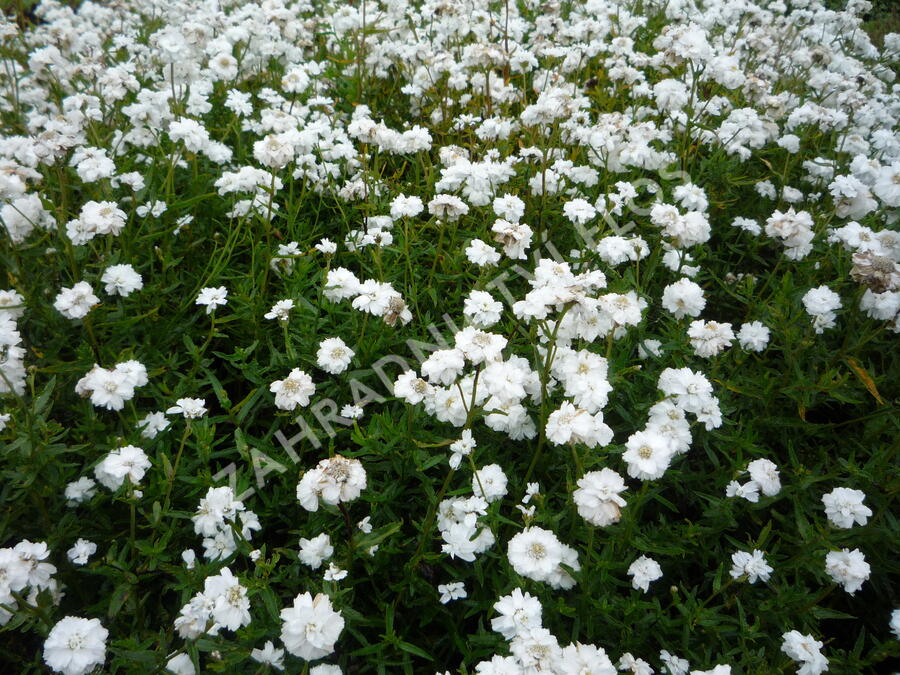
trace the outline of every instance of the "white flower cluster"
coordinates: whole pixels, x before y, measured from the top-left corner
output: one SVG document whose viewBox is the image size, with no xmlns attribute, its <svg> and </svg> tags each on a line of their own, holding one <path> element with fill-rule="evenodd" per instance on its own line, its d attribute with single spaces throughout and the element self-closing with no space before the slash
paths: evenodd
<svg viewBox="0 0 900 675">
<path fill-rule="evenodd" d="M 147 369 L 143 364 L 135 360 L 131 360 L 117 364 L 113 369 L 105 369 L 96 364 L 91 370 L 76 383 L 75 390 L 77 394 L 83 398 L 89 397 L 94 406 L 117 411 L 123 409 L 125 402 L 132 400 L 135 395 L 135 389 L 146 385 L 148 381 Z"/>
<path fill-rule="evenodd" d="M 358 498 L 367 485 L 366 472 L 359 460 L 338 455 L 321 460 L 316 467 L 305 472 L 302 476 L 296 488 L 297 498 L 303 508 L 310 512 L 318 511 L 320 501 L 331 506 L 352 501 Z"/>
<path fill-rule="evenodd" d="M 24 365 L 24 359 L 26 352 L 22 344 L 22 338 L 17 326 L 17 321 L 24 312 L 24 298 L 14 290 L 9 291 L 0 291 L 0 394 L 13 393 L 20 395 L 24 393 L 26 371 Z"/>
<path fill-rule="evenodd" d="M 205 634 L 216 636 L 222 628 L 233 631 L 251 623 L 250 604 L 246 589 L 227 567 L 223 567 L 217 575 L 208 576 L 204 581 L 204 589 L 193 596 L 189 602 L 182 607 L 174 623 L 175 628 L 181 638 L 193 640 Z"/>
<path fill-rule="evenodd" d="M 743 484 L 735 480 L 730 482 L 726 488 L 726 497 L 741 497 L 751 502 L 758 502 L 760 492 L 766 496 L 775 496 L 781 491 L 781 485 L 778 468 L 771 460 L 760 458 L 749 463 L 746 471 L 750 473 L 750 480 Z"/>
<path fill-rule="evenodd" d="M 456 498 L 444 499 L 439 505 L 437 513 L 437 525 L 443 540 L 442 550 L 452 558 L 459 558 L 468 562 L 473 562 L 476 556 L 490 548 L 495 542 L 495 538 L 491 530 L 478 520 L 487 515 L 487 501 L 477 494 L 466 498 Z"/>
<path fill-rule="evenodd" d="M 509 643 L 510 656 L 495 655 L 488 661 L 483 661 L 475 665 L 475 672 L 484 675 L 502 675 L 508 673 L 530 673 L 543 672 L 561 675 L 572 673 L 591 673 L 599 675 L 615 675 L 617 670 L 604 650 L 594 645 L 577 642 L 561 648 L 556 637 L 542 625 L 542 608 L 539 600 L 517 587 L 510 594 L 500 597 L 493 607 L 497 614 L 491 621 L 491 628 L 502 635 Z"/>
<path fill-rule="evenodd" d="M 24 539 L 11 548 L 0 548 L 0 603 L 5 607 L 0 607 L 0 626 L 6 625 L 13 615 L 7 608 L 14 610 L 18 608 L 18 600 L 12 595 L 26 592 L 25 601 L 28 605 L 37 606 L 39 593 L 45 590 L 49 590 L 56 605 L 64 597 L 53 575 L 57 572 L 57 568 L 49 562 L 44 562 L 51 554 L 46 542 L 32 542 Z"/>
<path fill-rule="evenodd" d="M 802 299 L 803 304 L 807 312 L 812 317 L 812 324 L 816 333 L 821 334 L 824 330 L 835 327 L 836 311 L 842 307 L 840 296 L 826 286 L 822 285 L 807 292 Z"/>
<path fill-rule="evenodd" d="M 812 635 L 805 635 L 795 630 L 783 633 L 781 650 L 793 660 L 801 664 L 797 672 L 798 675 L 819 675 L 828 670 L 828 661 L 821 652 L 823 642 L 815 640 Z"/>
<path fill-rule="evenodd" d="M 247 541 L 251 540 L 253 531 L 261 529 L 258 518 L 254 512 L 247 510 L 243 502 L 236 499 L 232 489 L 227 486 L 209 489 L 205 497 L 201 499 L 196 512 L 191 518 L 195 533 L 203 537 L 204 556 L 209 560 L 226 559 L 238 549 L 234 532 L 239 531 L 242 538 Z"/>
<path fill-rule="evenodd" d="M 380 317 L 389 325 L 393 326 L 399 321 L 402 326 L 412 321 L 412 315 L 401 295 L 390 284 L 371 280 L 360 281 L 353 273 L 345 268 L 337 268 L 328 271 L 325 284 L 324 295 L 328 300 L 335 302 L 346 299 L 352 299 L 352 308 Z"/>
</svg>

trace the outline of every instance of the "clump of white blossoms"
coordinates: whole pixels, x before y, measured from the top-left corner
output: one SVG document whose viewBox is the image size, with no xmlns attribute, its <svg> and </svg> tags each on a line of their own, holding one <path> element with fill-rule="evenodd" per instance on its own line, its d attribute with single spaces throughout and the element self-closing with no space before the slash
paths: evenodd
<svg viewBox="0 0 900 675">
<path fill-rule="evenodd" d="M 563 566 L 567 567 L 577 572 L 580 568 L 577 553 L 574 549 L 562 543 L 553 532 L 536 526 L 526 528 L 512 537 L 508 543 L 507 558 L 516 573 L 536 581 L 545 582 L 554 588 L 568 589 L 575 585 L 575 580 Z"/>
<path fill-rule="evenodd" d="M 24 363 L 26 352 L 22 346 L 22 339 L 16 321 L 19 315 L 19 309 L 3 309 L 14 302 L 14 296 L 5 298 L 11 302 L 0 308 L 0 395 L 11 392 L 20 395 L 24 392 L 25 388 L 26 371 Z"/>
<path fill-rule="evenodd" d="M 195 639 L 204 634 L 217 635 L 222 628 L 234 631 L 241 627 L 251 623 L 250 604 L 246 589 L 228 567 L 223 567 L 218 574 L 207 577 L 204 581 L 204 590 L 194 595 L 189 602 L 182 607 L 174 623 L 176 631 L 183 639 Z"/>
<path fill-rule="evenodd" d="M 148 382 L 147 370 L 145 366 L 137 361 L 132 360 L 117 364 L 113 369 L 105 369 L 95 364 L 91 370 L 76 383 L 75 392 L 82 397 L 90 397 L 92 404 L 110 410 L 121 410 L 126 402 L 134 398 L 136 388 L 145 386 Z"/>
<path fill-rule="evenodd" d="M 128 445 L 112 451 L 96 466 L 94 471 L 95 477 L 100 484 L 112 491 L 117 490 L 124 482 L 127 477 L 131 486 L 137 486 L 147 470 L 151 465 L 149 459 L 143 450 L 133 445 Z"/>
<path fill-rule="evenodd" d="M 663 576 L 662 570 L 659 564 L 653 559 L 642 555 L 630 564 L 627 574 L 632 577 L 632 585 L 635 590 L 641 590 L 646 593 L 649 589 L 649 584 Z"/>
<path fill-rule="evenodd" d="M 89 283 L 85 281 L 80 281 L 70 288 L 63 287 L 54 300 L 53 306 L 68 319 L 83 319 L 93 307 L 100 303 L 99 299 L 94 293 Z"/>
<path fill-rule="evenodd" d="M 495 539 L 490 529 L 478 521 L 487 514 L 487 502 L 478 490 L 475 495 L 465 498 L 445 498 L 439 505 L 437 516 L 437 524 L 443 540 L 442 551 L 452 558 L 459 558 L 468 562 L 473 562 L 476 555 L 483 553 L 495 543 Z"/>
<path fill-rule="evenodd" d="M 749 463 L 746 470 L 750 475 L 750 480 L 742 485 L 736 481 L 731 481 L 726 488 L 726 496 L 731 497 L 741 497 L 752 502 L 758 502 L 760 492 L 766 496 L 775 496 L 781 491 L 781 483 L 778 468 L 771 460 L 760 458 Z"/>
<path fill-rule="evenodd" d="M 53 564 L 44 561 L 50 556 L 50 550 L 45 542 L 33 542 L 24 540 L 17 543 L 13 548 L 0 548 L 0 603 L 6 607 L 0 607 L 0 626 L 4 625 L 14 616 L 7 608 L 14 610 L 18 607 L 18 599 L 12 594 L 30 590 L 25 599 L 27 604 L 37 606 L 38 593 L 47 589 L 51 592 L 53 603 L 57 604 L 62 597 L 57 581 L 52 577 L 58 570 Z"/>
<path fill-rule="evenodd" d="M 759 550 L 754 550 L 748 553 L 744 551 L 738 551 L 732 554 L 732 560 L 733 566 L 729 574 L 736 579 L 746 576 L 748 582 L 752 584 L 759 580 L 767 583 L 773 570 L 766 561 L 763 552 Z"/>
<path fill-rule="evenodd" d="M 836 527 L 847 529 L 852 527 L 856 524 L 864 526 L 873 512 L 870 508 L 863 504 L 866 494 L 860 490 L 838 487 L 831 492 L 823 495 L 822 500 L 827 518 Z"/>
<path fill-rule="evenodd" d="M 214 488 L 209 488 L 205 497 L 201 499 L 195 514 L 191 517 L 195 533 L 203 537 L 204 556 L 209 560 L 223 559 L 229 557 L 237 548 L 233 528 L 238 527 L 244 540 L 250 541 L 253 531 L 261 529 L 258 517 L 254 512 L 247 510 L 243 502 L 236 499 L 233 490 L 227 486 Z"/>
<path fill-rule="evenodd" d="M 298 406 L 304 407 L 309 404 L 311 395 L 315 393 L 315 384 L 307 373 L 295 367 L 285 379 L 272 382 L 269 387 L 269 391 L 275 394 L 275 404 L 279 409 L 291 411 Z"/>
<path fill-rule="evenodd" d="M 304 509 L 313 512 L 318 510 L 320 500 L 327 505 L 337 505 L 355 500 L 366 487 L 367 481 L 365 470 L 359 460 L 338 455 L 321 460 L 316 467 L 305 472 L 298 483 L 296 491 L 298 501 Z"/>
<path fill-rule="evenodd" d="M 828 670 L 828 661 L 821 652 L 823 642 L 815 640 L 812 635 L 805 635 L 796 630 L 783 633 L 781 651 L 802 666 L 797 670 L 798 675 L 819 675 Z"/>
<path fill-rule="evenodd" d="M 599 471 L 592 471 L 587 473 L 577 481 L 578 488 L 573 492 L 573 498 L 579 514 L 590 523 L 598 527 L 605 527 L 619 521 L 621 517 L 621 508 L 627 504 L 620 494 L 626 490 L 624 479 L 616 472 L 608 468 L 604 468 Z"/>
<path fill-rule="evenodd" d="M 705 358 L 715 356 L 730 346 L 735 337 L 730 323 L 722 323 L 711 321 L 696 320 L 690 323 L 687 333 L 696 355 Z"/>
<path fill-rule="evenodd" d="M 331 374 L 340 374 L 346 370 L 355 354 L 355 352 L 347 346 L 345 342 L 339 337 L 328 338 L 320 342 L 317 354 L 317 363 L 320 368 Z"/>
<path fill-rule="evenodd" d="M 857 549 L 851 550 L 845 548 L 839 551 L 831 551 L 826 555 L 825 564 L 825 569 L 834 582 L 842 585 L 845 591 L 851 595 L 860 589 L 863 583 L 869 578 L 871 569 L 862 552 Z"/>
<path fill-rule="evenodd" d="M 43 661 L 54 671 L 66 675 L 85 675 L 104 663 L 106 655 L 106 642 L 109 632 L 98 619 L 89 619 L 67 615 L 53 626 L 44 643 Z"/>
<path fill-rule="evenodd" d="M 770 237 L 779 239 L 785 248 L 785 256 L 792 260 L 800 260 L 806 257 L 811 251 L 814 237 L 812 216 L 806 211 L 796 212 L 792 206 L 788 211 L 783 213 L 776 210 L 766 221 L 765 232 Z"/>
<path fill-rule="evenodd" d="M 352 307 L 357 310 L 381 317 L 386 324 L 393 326 L 397 324 L 406 325 L 412 320 L 412 314 L 400 293 L 395 290 L 391 284 L 369 279 L 361 282 L 350 270 L 340 267 L 328 271 L 323 292 L 325 298 L 333 302 L 352 298 Z"/>
<path fill-rule="evenodd" d="M 313 597 L 309 592 L 296 596 L 293 606 L 282 609 L 280 615 L 282 620 L 281 639 L 288 652 L 305 660 L 310 661 L 326 656 L 334 651 L 334 646 L 344 628 L 345 622 L 341 614 L 333 609 L 330 598 L 320 593 Z"/>
<path fill-rule="evenodd" d="M 803 304 L 807 312 L 812 318 L 812 324 L 817 334 L 821 334 L 824 330 L 835 327 L 836 311 L 842 307 L 840 296 L 826 286 L 822 285 L 807 292 L 802 299 Z"/>
</svg>

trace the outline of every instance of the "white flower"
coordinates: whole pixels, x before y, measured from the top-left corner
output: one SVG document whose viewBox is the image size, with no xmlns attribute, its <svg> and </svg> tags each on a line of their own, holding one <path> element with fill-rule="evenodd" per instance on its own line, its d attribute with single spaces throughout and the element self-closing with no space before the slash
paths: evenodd
<svg viewBox="0 0 900 675">
<path fill-rule="evenodd" d="M 441 594 L 440 601 L 442 604 L 446 604 L 454 600 L 465 598 L 468 596 L 463 582 L 453 582 L 445 585 L 438 585 L 437 590 Z"/>
<path fill-rule="evenodd" d="M 228 290 L 223 286 L 219 287 L 209 287 L 201 289 L 196 300 L 196 305 L 206 306 L 206 314 L 210 314 L 219 306 L 223 306 L 227 304 L 227 300 Z"/>
<path fill-rule="evenodd" d="M 539 527 L 528 527 L 511 538 L 508 545 L 507 557 L 510 564 L 517 573 L 536 581 L 546 581 L 562 562 L 562 545 L 554 533 Z"/>
<path fill-rule="evenodd" d="M 498 615 L 491 620 L 491 630 L 501 633 L 505 639 L 510 640 L 519 634 L 541 626 L 542 620 L 542 608 L 538 599 L 517 587 L 509 595 L 500 597 L 493 607 Z"/>
<path fill-rule="evenodd" d="M 634 589 L 641 590 L 646 593 L 649 589 L 649 583 L 663 577 L 661 566 L 651 558 L 642 555 L 629 566 L 628 575 L 632 577 L 632 585 Z"/>
<path fill-rule="evenodd" d="M 400 194 L 392 200 L 390 207 L 390 216 L 395 220 L 405 217 L 409 218 L 414 217 L 423 211 L 424 207 L 422 201 L 419 197 L 413 196 L 408 197 L 402 194 Z"/>
<path fill-rule="evenodd" d="M 587 472 L 577 483 L 578 487 L 573 493 L 573 498 L 579 514 L 590 523 L 599 527 L 605 527 L 611 524 L 618 522 L 621 516 L 621 508 L 627 504 L 619 494 L 627 489 L 623 478 L 616 472 L 608 468 L 598 471 Z"/>
<path fill-rule="evenodd" d="M 164 413 L 157 411 L 146 415 L 142 420 L 138 422 L 136 426 L 141 429 L 141 436 L 145 438 L 152 439 L 156 437 L 159 432 L 163 431 L 169 427 L 170 423 L 165 417 Z"/>
<path fill-rule="evenodd" d="M 461 438 L 450 445 L 451 455 L 449 461 L 450 466 L 454 469 L 458 468 L 463 456 L 468 456 L 477 445 L 469 429 L 464 429 L 461 434 Z"/>
<path fill-rule="evenodd" d="M 678 657 L 664 649 L 660 651 L 659 657 L 668 672 L 668 675 L 687 675 L 690 668 L 689 662 L 685 659 Z"/>
<path fill-rule="evenodd" d="M 181 398 L 176 400 L 176 405 L 171 407 L 166 410 L 166 414 L 182 414 L 185 419 L 194 419 L 204 416 L 207 412 L 204 399 L 196 398 Z"/>
<path fill-rule="evenodd" d="M 283 322 L 289 319 L 290 312 L 295 306 L 294 300 L 289 299 L 285 299 L 277 302 L 273 306 L 263 317 L 267 319 L 276 319 Z"/>
<path fill-rule="evenodd" d="M 729 346 L 735 337 L 730 323 L 720 323 L 713 321 L 694 320 L 690 325 L 687 332 L 695 352 L 699 357 L 708 358 L 718 354 Z"/>
<path fill-rule="evenodd" d="M 762 551 L 758 550 L 754 550 L 749 553 L 742 551 L 738 551 L 732 554 L 732 558 L 733 566 L 730 572 L 731 576 L 736 579 L 746 575 L 749 583 L 753 584 L 759 579 L 767 583 L 773 570 L 766 562 Z"/>
<path fill-rule="evenodd" d="M 44 643 L 43 659 L 52 670 L 67 675 L 84 675 L 105 662 L 106 640 L 109 634 L 98 619 L 88 619 L 71 616 L 66 616 L 54 625 Z"/>
<path fill-rule="evenodd" d="M 584 225 L 595 217 L 597 213 L 596 210 L 590 203 L 583 199 L 577 198 L 565 203 L 563 207 L 563 212 L 567 219 L 574 224 Z"/>
<path fill-rule="evenodd" d="M 169 659 L 166 664 L 166 670 L 174 675 L 195 675 L 196 670 L 189 654 L 185 653 L 180 653 Z"/>
<path fill-rule="evenodd" d="M 276 381 L 270 384 L 269 389 L 275 396 L 275 406 L 283 410 L 294 410 L 298 405 L 304 407 L 309 404 L 311 395 L 315 392 L 315 385 L 309 375 L 298 368 L 294 368 L 285 379 Z"/>
<path fill-rule="evenodd" d="M 340 581 L 348 576 L 348 571 L 341 568 L 331 562 L 328 567 L 323 577 L 325 581 Z"/>
<path fill-rule="evenodd" d="M 752 480 L 757 484 L 764 495 L 769 496 L 775 496 L 781 489 L 781 484 L 777 467 L 774 463 L 767 459 L 762 458 L 750 462 L 747 469 L 750 474 Z"/>
<path fill-rule="evenodd" d="M 835 582 L 843 585 L 845 591 L 852 595 L 861 588 L 862 584 L 869 578 L 871 569 L 862 552 L 857 549 L 851 551 L 845 548 L 840 551 L 831 551 L 826 555 L 825 570 Z"/>
<path fill-rule="evenodd" d="M 95 493 L 96 482 L 88 477 L 82 477 L 77 480 L 69 483 L 65 488 L 64 495 L 70 506 L 83 502 L 91 498 Z"/>
<path fill-rule="evenodd" d="M 67 556 L 72 563 L 78 565 L 82 565 L 86 564 L 90 556 L 94 554 L 97 549 L 97 545 L 90 541 L 79 538 L 72 547 L 67 552 Z"/>
<path fill-rule="evenodd" d="M 672 313 L 677 320 L 685 316 L 698 317 L 706 305 L 706 301 L 701 287 L 691 280 L 683 278 L 665 287 L 662 297 L 662 307 Z"/>
<path fill-rule="evenodd" d="M 366 473 L 360 461 L 356 459 L 346 458 L 339 454 L 330 458 L 321 460 L 314 469 L 305 472 L 297 486 L 296 494 L 301 506 L 309 511 L 317 511 L 319 499 L 330 505 L 352 501 L 358 497 L 367 484 Z"/>
<path fill-rule="evenodd" d="M 824 285 L 811 289 L 803 296 L 802 301 L 807 312 L 812 318 L 812 322 L 816 333 L 820 334 L 826 329 L 834 327 L 836 315 L 835 311 L 842 307 L 840 296 Z"/>
<path fill-rule="evenodd" d="M 892 611 L 889 626 L 891 630 L 897 639 L 900 639 L 900 609 L 896 609 Z"/>
<path fill-rule="evenodd" d="M 507 494 L 507 478 L 500 466 L 496 464 L 489 464 L 475 471 L 472 481 L 472 490 L 476 495 L 480 495 L 489 503 L 502 498 Z"/>
<path fill-rule="evenodd" d="M 760 352 L 764 350 L 768 343 L 770 338 L 770 329 L 758 321 L 751 322 L 742 324 L 737 336 L 738 341 L 742 348 L 748 351 Z"/>
<path fill-rule="evenodd" d="M 300 561 L 313 569 L 318 569 L 324 561 L 328 559 L 333 555 L 334 551 L 330 538 L 326 533 L 322 533 L 311 539 L 301 538 L 299 541 L 300 548 L 299 557 Z"/>
<path fill-rule="evenodd" d="M 343 675 L 343 672 L 339 666 L 331 664 L 320 664 L 311 668 L 308 675 Z"/>
<path fill-rule="evenodd" d="M 246 589 L 233 574 L 228 567 L 223 567 L 218 575 L 210 576 L 205 579 L 203 595 L 212 605 L 210 610 L 211 616 L 216 623 L 229 630 L 236 630 L 242 626 L 248 625 L 251 621 L 249 610 L 250 604 Z"/>
<path fill-rule="evenodd" d="M 726 487 L 726 497 L 741 497 L 753 503 L 758 502 L 760 485 L 752 480 L 742 485 L 735 481 L 731 481 Z"/>
<path fill-rule="evenodd" d="M 364 414 L 364 410 L 360 405 L 350 404 L 345 404 L 340 411 L 340 416 L 352 420 L 357 420 L 362 418 Z"/>
<path fill-rule="evenodd" d="M 484 329 L 491 327 L 500 320 L 503 307 L 502 303 L 496 300 L 486 291 L 473 290 L 466 298 L 464 302 L 464 314 L 472 325 L 477 328 Z"/>
<path fill-rule="evenodd" d="M 328 338 L 320 342 L 319 348 L 317 354 L 317 363 L 322 369 L 331 374 L 338 374 L 346 370 L 355 354 L 355 352 L 347 346 L 345 342 L 339 337 Z"/>
<path fill-rule="evenodd" d="M 465 250 L 468 261 L 480 267 L 486 267 L 495 265 L 500 261 L 501 257 L 500 253 L 493 247 L 479 239 L 474 239 Z"/>
<path fill-rule="evenodd" d="M 670 444 L 664 436 L 652 430 L 636 432 L 630 436 L 626 442 L 626 450 L 622 456 L 628 465 L 628 475 L 643 480 L 654 480 L 662 477 L 671 462 L 672 456 Z"/>
<path fill-rule="evenodd" d="M 865 525 L 872 514 L 872 510 L 863 504 L 866 495 L 863 491 L 839 487 L 822 496 L 822 501 L 825 507 L 826 514 L 830 522 L 837 527 L 846 529 L 851 528 L 854 524 Z"/>
<path fill-rule="evenodd" d="M 337 250 L 337 244 L 326 238 L 324 238 L 315 245 L 316 250 L 317 250 L 324 254 L 329 255 L 333 255 Z"/>
<path fill-rule="evenodd" d="M 135 271 L 131 265 L 127 264 L 119 264 L 108 267 L 101 278 L 101 282 L 105 284 L 105 290 L 107 294 L 128 297 L 132 292 L 143 289 L 143 281 L 141 275 Z"/>
<path fill-rule="evenodd" d="M 798 671 L 798 675 L 817 675 L 828 670 L 828 663 L 826 658 L 821 654 L 822 642 L 814 639 L 812 635 L 803 635 L 799 631 L 793 630 L 783 634 L 781 651 L 793 660 L 803 664 Z"/>
<path fill-rule="evenodd" d="M 54 307 L 67 318 L 72 319 L 79 319 L 84 318 L 93 307 L 97 305 L 100 301 L 98 297 L 94 295 L 91 286 L 85 281 L 80 281 L 71 288 L 63 288 L 54 300 Z"/>
<path fill-rule="evenodd" d="M 251 657 L 253 660 L 266 665 L 269 665 L 278 670 L 284 670 L 284 665 L 283 661 L 284 655 L 284 650 L 279 648 L 275 648 L 274 644 L 270 641 L 266 641 L 263 649 L 253 649 L 251 652 Z"/>
<path fill-rule="evenodd" d="M 128 445 L 111 452 L 95 467 L 95 476 L 98 482 L 114 492 L 124 483 L 126 476 L 133 486 L 138 484 L 151 464 L 143 450 L 132 445 Z"/>
<path fill-rule="evenodd" d="M 326 656 L 334 651 L 334 645 L 344 627 L 344 620 L 340 613 L 333 610 L 330 599 L 322 594 L 317 594 L 314 598 L 307 592 L 295 597 L 293 606 L 281 610 L 280 614 L 282 621 L 281 638 L 288 652 L 307 661 L 313 660 Z"/>
<path fill-rule="evenodd" d="M 524 215 L 525 205 L 521 199 L 514 195 L 508 193 L 500 197 L 494 198 L 492 205 L 495 214 L 499 217 L 515 223 L 519 222 Z"/>
</svg>

